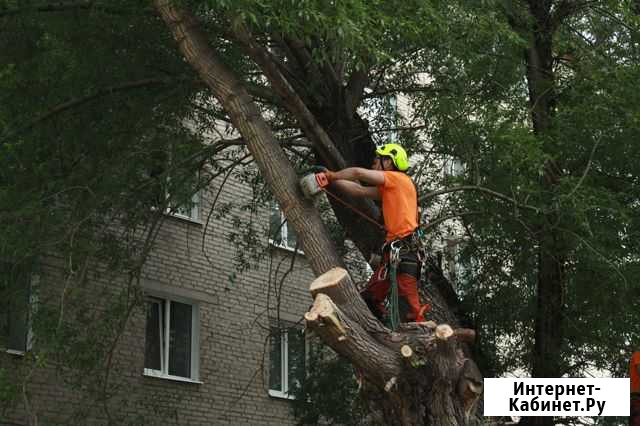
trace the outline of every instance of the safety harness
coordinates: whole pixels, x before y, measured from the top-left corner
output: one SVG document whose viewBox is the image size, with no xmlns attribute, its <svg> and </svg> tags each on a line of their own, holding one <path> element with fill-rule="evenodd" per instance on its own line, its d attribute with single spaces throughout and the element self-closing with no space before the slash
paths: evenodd
<svg viewBox="0 0 640 426">
<path fill-rule="evenodd" d="M 400 322 L 399 291 L 397 277 L 398 273 L 406 273 L 415 277 L 418 282 L 420 278 L 421 267 L 424 256 L 424 251 L 422 245 L 422 231 L 418 228 L 411 234 L 401 239 L 395 240 L 389 243 L 389 260 L 387 266 L 389 274 L 391 285 L 389 300 L 390 310 L 390 328 L 395 332 Z M 410 256 L 402 258 L 402 251 L 408 254 L 415 253 L 416 258 L 415 260 Z"/>
</svg>

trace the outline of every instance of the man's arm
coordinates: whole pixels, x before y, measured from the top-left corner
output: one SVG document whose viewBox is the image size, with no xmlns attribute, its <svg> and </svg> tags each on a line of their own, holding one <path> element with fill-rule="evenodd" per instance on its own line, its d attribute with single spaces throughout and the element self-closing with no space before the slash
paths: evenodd
<svg viewBox="0 0 640 426">
<path fill-rule="evenodd" d="M 339 180 L 358 181 L 364 182 L 376 186 L 383 185 L 385 181 L 384 174 L 382 171 L 374 170 L 358 167 L 351 167 L 335 172 L 327 172 L 328 177 L 331 182 Z"/>
<path fill-rule="evenodd" d="M 363 186 L 359 183 L 347 180 L 338 180 L 334 181 L 331 181 L 333 187 L 337 188 L 339 191 L 343 192 L 352 196 L 369 198 L 379 200 L 380 196 L 377 188 L 373 186 L 369 187 Z"/>
<path fill-rule="evenodd" d="M 370 198 L 375 199 L 380 199 L 380 195 L 378 191 L 377 186 L 384 184 L 384 172 L 356 167 L 351 167 L 335 172 L 325 172 L 329 181 L 333 186 L 341 191 L 353 196 Z M 366 187 L 361 185 L 358 181 L 362 181 L 376 186 Z"/>
</svg>

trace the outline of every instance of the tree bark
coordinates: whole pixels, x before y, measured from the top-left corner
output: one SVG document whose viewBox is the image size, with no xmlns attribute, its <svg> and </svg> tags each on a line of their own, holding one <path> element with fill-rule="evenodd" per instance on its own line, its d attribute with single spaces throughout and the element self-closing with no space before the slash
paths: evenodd
<svg viewBox="0 0 640 426">
<path fill-rule="evenodd" d="M 209 47 L 195 17 L 168 0 L 155 0 L 155 6 L 174 36 L 183 55 L 221 103 L 245 141 L 266 181 L 289 221 L 301 238 L 302 247 L 315 273 L 321 276 L 312 284 L 313 306 L 305 315 L 308 327 L 315 330 L 328 345 L 347 358 L 361 372 L 366 394 L 376 400 L 371 410 L 381 410 L 386 425 L 464 425 L 469 423 L 481 391 L 482 378 L 462 349 L 463 342 L 468 342 L 473 333 L 468 330 L 454 330 L 445 325 L 438 326 L 433 323 L 406 324 L 397 332 L 391 332 L 374 318 L 359 295 L 347 272 L 339 267 L 342 263 L 318 214 L 310 203 L 306 201 L 298 187 L 298 178 L 260 113 L 242 84 L 224 64 L 217 59 L 216 52 Z M 412 353 L 411 362 L 407 362 L 401 353 L 404 346 L 410 346 Z"/>
<path fill-rule="evenodd" d="M 307 327 L 315 332 L 338 353 L 351 361 L 367 385 L 373 388 L 368 390 L 383 400 L 382 416 L 388 425 L 464 425 L 472 423 L 472 416 L 482 392 L 482 376 L 472 360 L 466 357 L 460 346 L 461 342 L 473 340 L 475 332 L 464 329 L 453 329 L 447 324 L 437 325 L 433 322 L 404 324 L 397 332 L 391 332 L 374 319 L 363 301 L 354 294 L 354 287 L 347 272 L 341 268 L 335 268 L 318 277 L 312 284 L 309 290 L 315 302 L 305 316 Z"/>
<path fill-rule="evenodd" d="M 532 359 L 532 378 L 562 377 L 560 359 L 561 347 L 563 339 L 562 333 L 564 321 L 563 312 L 563 302 L 565 283 L 564 264 L 568 257 L 566 245 L 562 243 L 562 236 L 556 228 L 557 214 L 550 208 L 551 213 L 547 213 L 539 230 L 538 251 L 537 306 L 535 320 L 535 340 Z M 526 53 L 527 79 L 531 109 L 531 115 L 534 133 L 543 139 L 551 127 L 555 98 L 555 79 L 553 71 L 553 56 L 552 51 L 554 30 L 559 23 L 551 15 L 551 1 L 528 0 L 529 8 L 533 19 L 532 42 Z M 559 178 L 560 172 L 555 160 L 551 157 L 545 165 L 542 185 L 549 192 L 552 203 Z M 554 426 L 554 417 L 524 417 L 519 424 L 535 426 Z"/>
</svg>

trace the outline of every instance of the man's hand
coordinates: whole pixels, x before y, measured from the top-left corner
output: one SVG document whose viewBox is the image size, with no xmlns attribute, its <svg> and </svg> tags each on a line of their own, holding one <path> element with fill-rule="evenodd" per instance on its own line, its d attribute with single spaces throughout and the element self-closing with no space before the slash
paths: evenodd
<svg viewBox="0 0 640 426">
<path fill-rule="evenodd" d="M 328 173 L 332 173 L 328 171 L 326 172 L 316 173 L 315 175 L 316 181 L 319 187 L 323 188 L 327 187 L 330 183 L 330 178 L 328 174 Z"/>
</svg>

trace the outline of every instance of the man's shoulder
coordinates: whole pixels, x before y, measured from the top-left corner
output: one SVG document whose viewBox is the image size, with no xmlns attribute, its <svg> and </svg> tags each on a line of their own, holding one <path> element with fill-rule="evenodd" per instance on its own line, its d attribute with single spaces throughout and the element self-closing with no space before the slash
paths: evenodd
<svg viewBox="0 0 640 426">
<path fill-rule="evenodd" d="M 389 184 L 392 185 L 413 185 L 412 178 L 405 173 L 398 171 L 384 171 L 385 179 L 385 185 Z"/>
</svg>

